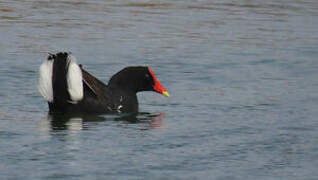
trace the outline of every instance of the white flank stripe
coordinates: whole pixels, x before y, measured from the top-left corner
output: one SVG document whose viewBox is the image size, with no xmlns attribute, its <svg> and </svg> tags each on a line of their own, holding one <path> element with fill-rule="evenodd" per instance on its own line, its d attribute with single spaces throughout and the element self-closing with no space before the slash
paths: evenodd
<svg viewBox="0 0 318 180">
<path fill-rule="evenodd" d="M 40 73 L 39 81 L 39 85 L 38 87 L 39 91 L 41 94 L 47 101 L 52 102 L 53 100 L 53 95 L 52 80 L 53 62 L 53 60 L 46 60 L 46 61 L 42 63 L 39 69 L 39 75 Z"/>
<path fill-rule="evenodd" d="M 74 103 L 83 99 L 83 87 L 82 76 L 82 72 L 79 66 L 76 62 L 76 58 L 73 56 L 69 54 L 67 58 L 68 63 L 67 82 L 68 87 L 68 91 L 73 102 Z"/>
</svg>

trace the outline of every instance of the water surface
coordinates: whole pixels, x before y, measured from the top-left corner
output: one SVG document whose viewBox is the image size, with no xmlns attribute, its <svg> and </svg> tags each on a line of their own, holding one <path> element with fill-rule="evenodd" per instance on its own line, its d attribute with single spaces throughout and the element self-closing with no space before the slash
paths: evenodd
<svg viewBox="0 0 318 180">
<path fill-rule="evenodd" d="M 217 1 L 199 0 L 195 1 L 181 0 L 137 1 L 103 0 L 57 1 L 10 0 L 0 2 L 0 98 L 0 162 L 0 179 L 214 179 L 218 180 L 237 179 L 316 179 L 318 163 L 318 78 L 317 50 L 318 44 L 318 2 L 312 0 L 256 1 L 241 1 L 231 0 Z M 49 52 L 53 53 L 58 51 L 72 52 L 87 70 L 105 82 L 115 73 L 125 66 L 134 65 L 149 65 L 172 96 L 167 98 L 154 93 L 138 93 L 141 113 L 116 115 L 48 115 L 47 104 L 37 91 L 38 68 Z"/>
</svg>

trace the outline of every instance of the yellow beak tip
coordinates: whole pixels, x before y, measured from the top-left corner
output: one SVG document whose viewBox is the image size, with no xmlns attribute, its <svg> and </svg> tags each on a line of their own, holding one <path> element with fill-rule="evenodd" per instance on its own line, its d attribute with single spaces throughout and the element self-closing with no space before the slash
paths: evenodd
<svg viewBox="0 0 318 180">
<path fill-rule="evenodd" d="M 170 97 L 170 95 L 167 91 L 163 91 L 162 94 L 167 97 Z"/>
</svg>

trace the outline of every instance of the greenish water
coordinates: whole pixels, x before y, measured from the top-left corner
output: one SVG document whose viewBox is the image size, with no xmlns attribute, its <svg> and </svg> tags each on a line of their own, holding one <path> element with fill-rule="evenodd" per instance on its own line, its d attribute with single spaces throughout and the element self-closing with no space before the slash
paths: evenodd
<svg viewBox="0 0 318 180">
<path fill-rule="evenodd" d="M 318 163 L 318 70 L 317 58 L 318 54 L 318 2 L 312 0 L 256 1 L 235 1 L 231 0 L 217 1 L 200 0 L 118 1 L 87 0 L 73 1 L 38 1 L 0 1 L 0 141 L 0 179 L 214 179 L 218 180 L 239 179 L 289 179 L 316 179 Z M 38 68 L 49 52 L 71 51 L 85 68 L 105 82 L 117 71 L 128 65 L 149 65 L 172 97 L 166 98 L 153 93 L 138 93 L 141 113 L 135 115 L 49 116 L 47 104 L 37 91 Z"/>
</svg>

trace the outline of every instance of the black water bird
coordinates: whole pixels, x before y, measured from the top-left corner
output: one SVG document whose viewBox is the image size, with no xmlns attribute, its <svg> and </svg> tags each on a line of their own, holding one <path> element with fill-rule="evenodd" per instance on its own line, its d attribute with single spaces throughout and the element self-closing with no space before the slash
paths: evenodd
<svg viewBox="0 0 318 180">
<path fill-rule="evenodd" d="M 111 77 L 107 85 L 83 69 L 82 65 L 78 65 L 74 56 L 70 53 L 61 52 L 56 54 L 50 54 L 40 67 L 39 88 L 40 93 L 48 102 L 50 113 L 108 113 L 131 112 L 138 112 L 138 102 L 136 93 L 143 91 L 154 91 L 168 97 L 170 96 L 163 86 L 159 83 L 150 67 L 140 66 L 126 67 Z"/>
</svg>

